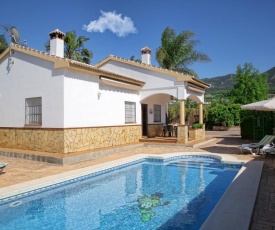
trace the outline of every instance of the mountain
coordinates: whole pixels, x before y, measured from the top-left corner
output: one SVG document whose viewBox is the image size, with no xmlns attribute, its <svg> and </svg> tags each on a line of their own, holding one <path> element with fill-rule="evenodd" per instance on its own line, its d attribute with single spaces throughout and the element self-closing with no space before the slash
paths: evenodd
<svg viewBox="0 0 275 230">
<path fill-rule="evenodd" d="M 268 79 L 269 89 L 270 93 L 274 94 L 275 92 L 275 67 L 274 67 L 269 70 L 265 72 L 269 74 Z"/>
<path fill-rule="evenodd" d="M 211 88 L 206 90 L 207 93 L 217 94 L 219 93 L 223 93 L 233 88 L 234 83 L 233 80 L 233 76 L 234 78 L 235 74 L 227 74 L 227 75 L 210 78 L 206 78 L 202 79 L 201 80 L 209 84 L 211 84 Z M 269 88 L 270 93 L 275 93 L 275 67 L 272 68 L 268 70 L 269 71 L 263 72 L 268 74 L 268 78 L 267 81 L 269 85 L 270 90 Z"/>
<path fill-rule="evenodd" d="M 210 92 L 221 93 L 225 92 L 233 88 L 234 83 L 233 81 L 233 77 L 236 75 L 234 74 L 228 74 L 224 76 L 220 76 L 211 78 L 207 78 L 201 79 L 203 81 L 209 84 L 211 84 L 211 88 L 207 89 L 206 92 Z"/>
</svg>

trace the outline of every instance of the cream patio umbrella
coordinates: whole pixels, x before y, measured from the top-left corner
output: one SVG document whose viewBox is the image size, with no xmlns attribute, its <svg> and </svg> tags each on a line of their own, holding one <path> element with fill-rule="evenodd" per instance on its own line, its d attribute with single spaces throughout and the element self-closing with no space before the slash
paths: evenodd
<svg viewBox="0 0 275 230">
<path fill-rule="evenodd" d="M 275 98 L 271 98 L 271 99 L 261 101 L 245 105 L 241 106 L 241 109 L 253 110 L 262 111 L 275 111 Z"/>
</svg>

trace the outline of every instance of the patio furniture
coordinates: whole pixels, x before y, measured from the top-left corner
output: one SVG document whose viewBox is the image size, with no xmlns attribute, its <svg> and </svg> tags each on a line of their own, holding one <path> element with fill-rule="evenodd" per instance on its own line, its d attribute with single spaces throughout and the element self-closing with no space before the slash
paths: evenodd
<svg viewBox="0 0 275 230">
<path fill-rule="evenodd" d="M 0 172 L 1 174 L 3 170 L 7 165 L 7 163 L 0 163 Z"/>
<path fill-rule="evenodd" d="M 175 137 L 177 137 L 177 126 L 176 124 L 173 128 L 174 134 L 175 132 Z"/>
<path fill-rule="evenodd" d="M 251 154 L 256 155 L 254 154 L 259 154 L 262 148 L 266 145 L 270 143 L 274 140 L 275 136 L 271 135 L 266 135 L 262 140 L 257 143 L 243 144 L 237 147 L 242 151 L 243 154 L 245 151 L 249 151 Z M 254 150 L 255 152 L 252 151 Z"/>
<path fill-rule="evenodd" d="M 169 135 L 169 137 L 172 137 L 173 135 L 174 129 L 173 125 L 167 125 L 167 131 Z"/>
<path fill-rule="evenodd" d="M 270 155 L 275 155 L 275 146 L 266 145 L 268 146 L 264 146 L 261 151 L 263 155 L 263 156 Z"/>
<path fill-rule="evenodd" d="M 167 125 L 163 125 L 163 129 L 162 134 L 163 137 L 166 137 L 167 127 Z"/>
</svg>

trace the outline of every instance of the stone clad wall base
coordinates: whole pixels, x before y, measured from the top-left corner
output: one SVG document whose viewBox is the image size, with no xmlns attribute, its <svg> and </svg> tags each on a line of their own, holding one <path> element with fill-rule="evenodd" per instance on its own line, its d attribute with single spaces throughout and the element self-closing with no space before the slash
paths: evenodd
<svg viewBox="0 0 275 230">
<path fill-rule="evenodd" d="M 64 153 L 64 130 L 60 129 L 51 129 L 29 128 L 0 128 L 0 147 L 6 148 L 10 148 L 28 150 L 59 153 Z"/>
<path fill-rule="evenodd" d="M 205 129 L 203 128 L 200 128 L 196 129 L 189 129 L 189 141 L 194 140 L 201 140 L 205 139 Z"/>
<path fill-rule="evenodd" d="M 94 149 L 108 147 L 116 146 L 125 144 L 138 143 L 142 135 L 142 130 L 140 125 L 135 125 L 131 126 L 127 126 L 107 127 L 85 128 L 73 129 L 64 129 L 64 152 L 66 153 Z"/>
<path fill-rule="evenodd" d="M 57 153 L 67 153 L 94 149 L 115 146 L 133 143 L 137 143 L 141 137 L 141 125 L 134 125 L 132 126 L 99 127 L 77 128 L 60 129 L 32 128 L 0 128 L 0 147 L 5 148 L 11 148 L 18 149 L 39 151 Z"/>
<path fill-rule="evenodd" d="M 188 142 L 188 126 L 186 125 L 178 125 L 177 128 L 177 136 L 178 134 L 177 139 L 178 139 L 177 142 L 183 144 L 189 143 Z"/>
</svg>

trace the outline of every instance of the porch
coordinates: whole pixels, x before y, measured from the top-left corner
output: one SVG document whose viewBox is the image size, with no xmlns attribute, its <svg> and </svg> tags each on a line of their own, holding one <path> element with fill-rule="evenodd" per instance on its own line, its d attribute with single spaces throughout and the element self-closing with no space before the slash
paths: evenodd
<svg viewBox="0 0 275 230">
<path fill-rule="evenodd" d="M 165 126 L 161 124 L 157 125 L 149 125 L 149 134 L 148 136 L 144 136 L 138 140 L 141 142 L 158 143 L 169 143 L 190 145 L 202 142 L 206 140 L 205 133 L 205 127 L 203 124 L 203 128 L 191 128 L 185 125 L 181 125 L 175 126 L 174 127 L 172 132 L 166 130 Z"/>
<path fill-rule="evenodd" d="M 202 93 L 197 95 L 191 93 L 184 99 L 180 99 L 175 97 L 172 91 L 167 92 L 166 93 L 164 89 L 161 93 L 150 92 L 151 94 L 147 91 L 146 97 L 141 100 L 142 112 L 142 136 L 144 137 L 139 140 L 142 142 L 150 142 L 171 143 L 175 143 L 186 144 L 191 141 L 198 140 L 204 140 L 205 136 L 205 128 L 203 122 L 203 98 Z M 187 116 L 186 109 L 186 101 L 190 99 L 197 103 L 197 123 L 201 124 L 204 127 L 195 129 L 190 127 L 188 122 L 186 123 Z M 177 121 L 172 121 L 168 119 L 168 107 L 170 102 L 175 100 L 175 98 L 178 102 L 179 110 L 179 116 Z M 171 124 L 173 122 L 174 126 Z M 143 138 L 146 136 L 148 138 Z"/>
</svg>

